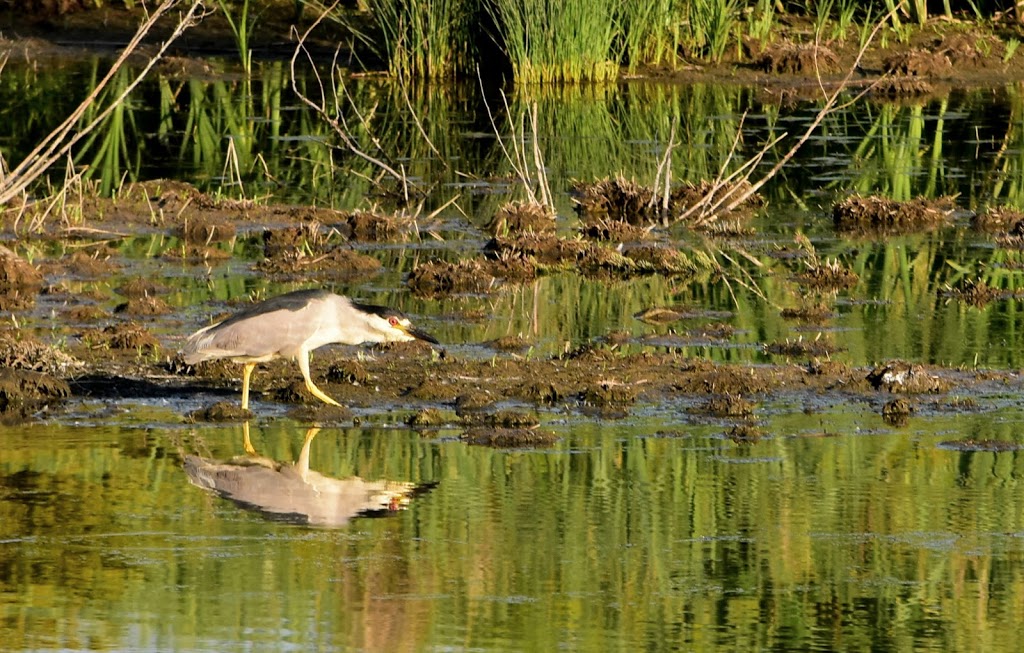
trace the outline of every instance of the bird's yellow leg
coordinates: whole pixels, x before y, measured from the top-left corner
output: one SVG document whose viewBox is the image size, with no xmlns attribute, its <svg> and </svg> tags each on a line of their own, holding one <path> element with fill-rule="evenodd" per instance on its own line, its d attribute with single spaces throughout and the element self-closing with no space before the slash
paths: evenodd
<svg viewBox="0 0 1024 653">
<path fill-rule="evenodd" d="M 243 424 L 243 446 L 246 453 L 253 456 L 258 455 L 251 442 L 250 435 L 250 427 L 249 422 L 247 419 Z"/>
<path fill-rule="evenodd" d="M 298 363 L 304 378 L 306 389 L 317 398 L 330 405 L 340 406 L 340 404 L 320 390 L 313 382 L 310 375 L 309 366 L 308 353 L 303 352 L 298 357 Z"/>
<path fill-rule="evenodd" d="M 249 390 L 251 374 L 257 363 L 245 363 L 243 366 L 243 373 L 242 402 L 241 406 L 243 410 L 248 410 Z"/>
</svg>

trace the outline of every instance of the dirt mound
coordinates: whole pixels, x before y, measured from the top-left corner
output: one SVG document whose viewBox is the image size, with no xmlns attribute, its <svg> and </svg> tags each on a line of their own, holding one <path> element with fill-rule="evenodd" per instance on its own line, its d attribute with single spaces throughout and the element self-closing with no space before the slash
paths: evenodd
<svg viewBox="0 0 1024 653">
<path fill-rule="evenodd" d="M 717 185 L 705 180 L 695 183 L 687 182 L 673 188 L 669 194 L 667 212 L 663 206 L 664 200 L 655 189 L 621 177 L 603 179 L 592 183 L 577 182 L 573 184 L 574 200 L 577 211 L 586 224 L 592 224 L 610 220 L 625 222 L 634 225 L 660 224 L 666 221 L 673 221 L 699 202 L 710 196 L 712 202 L 725 197 L 739 197 L 751 187 L 746 180 Z M 763 198 L 755 192 L 739 208 L 746 209 L 763 205 Z"/>
<path fill-rule="evenodd" d="M 140 325 L 133 323 L 111 325 L 101 329 L 90 329 L 80 334 L 80 339 L 91 348 L 104 348 L 122 350 L 135 350 L 141 352 L 154 352 L 160 350 L 160 343 L 149 331 Z"/>
<path fill-rule="evenodd" d="M 174 235 L 183 239 L 186 243 L 208 245 L 216 243 L 229 241 L 236 236 L 236 230 L 234 226 L 226 222 L 214 222 L 201 217 L 190 220 L 185 220 L 181 226 L 173 230 Z"/>
<path fill-rule="evenodd" d="M 56 401 L 61 401 L 71 396 L 70 388 L 65 381 L 40 372 L 2 367 L 0 371 L 0 421 L 8 422 L 26 419 L 44 406 Z"/>
<path fill-rule="evenodd" d="M 906 51 L 894 53 L 884 59 L 883 68 L 886 73 L 899 77 L 905 76 L 914 77 L 937 77 L 947 75 L 952 69 L 952 63 L 948 55 L 942 51 L 928 50 L 920 48 L 913 48 Z"/>
<path fill-rule="evenodd" d="M 853 195 L 834 204 L 832 212 L 835 226 L 840 231 L 870 234 L 886 234 L 905 233 L 934 228 L 948 222 L 955 207 L 954 198 L 947 197 L 934 199 L 920 198 L 904 201 L 899 201 L 877 196 L 867 196 Z"/>
<path fill-rule="evenodd" d="M 430 261 L 416 267 L 409 276 L 407 284 L 416 294 L 428 297 L 465 293 L 486 293 L 492 290 L 497 280 L 485 264 L 477 260 L 465 259 L 455 263 L 440 261 Z"/>
<path fill-rule="evenodd" d="M 355 211 L 342 215 L 338 228 L 351 239 L 366 242 L 386 242 L 396 240 L 404 230 L 397 218 L 369 211 Z"/>
<path fill-rule="evenodd" d="M 24 337 L 18 332 L 5 332 L 0 334 L 0 367 L 41 372 L 60 377 L 65 376 L 83 366 L 82 362 L 52 346 L 46 345 L 32 339 Z"/>
<path fill-rule="evenodd" d="M 7 247 L 0 245 L 0 291 L 5 291 L 15 289 L 33 288 L 42 285 L 42 274 Z"/>
<path fill-rule="evenodd" d="M 553 231 L 555 227 L 555 213 L 550 207 L 534 202 L 523 202 L 513 201 L 501 206 L 488 225 L 488 229 L 493 236 L 528 233 L 539 233 Z"/>
<path fill-rule="evenodd" d="M 809 43 L 782 42 L 769 45 L 757 59 L 755 65 L 768 73 L 801 74 L 833 73 L 839 71 L 839 60 L 836 54 L 826 46 Z"/>
<path fill-rule="evenodd" d="M 904 361 L 897 360 L 888 362 L 873 369 L 866 378 L 873 388 L 891 393 L 910 394 L 938 393 L 947 391 L 952 386 L 951 382 L 928 373 L 922 365 L 908 363 Z"/>
</svg>

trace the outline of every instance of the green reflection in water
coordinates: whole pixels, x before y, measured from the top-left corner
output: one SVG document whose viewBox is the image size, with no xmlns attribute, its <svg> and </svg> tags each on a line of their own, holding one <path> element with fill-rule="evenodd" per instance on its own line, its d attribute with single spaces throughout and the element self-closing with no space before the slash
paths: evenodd
<svg viewBox="0 0 1024 653">
<path fill-rule="evenodd" d="M 1019 452 L 959 452 L 939 445 L 966 437 L 1020 443 L 1021 411 L 923 417 L 898 432 L 883 428 L 876 412 L 850 406 L 813 416 L 783 405 L 766 407 L 766 439 L 741 444 L 722 439 L 723 425 L 690 423 L 676 414 L 558 427 L 562 439 L 551 451 L 493 451 L 395 429 L 324 429 L 311 444 L 311 467 L 327 476 L 438 482 L 434 489 L 385 519 L 352 521 L 341 529 L 312 529 L 275 522 L 189 485 L 181 463 L 185 452 L 226 458 L 242 452 L 241 427 L 164 427 L 36 425 L 5 429 L 0 436 L 0 635 L 11 648 L 240 650 L 268 646 L 409 650 L 460 647 L 500 650 L 543 650 L 557 644 L 584 650 L 674 647 L 965 650 L 982 641 L 987 649 L 1009 650 L 1015 643 L 1024 583 L 1024 512 L 1016 498 L 1023 463 Z M 298 456 L 304 427 L 279 420 L 253 426 L 253 441 L 262 454 L 286 462 Z"/>
</svg>

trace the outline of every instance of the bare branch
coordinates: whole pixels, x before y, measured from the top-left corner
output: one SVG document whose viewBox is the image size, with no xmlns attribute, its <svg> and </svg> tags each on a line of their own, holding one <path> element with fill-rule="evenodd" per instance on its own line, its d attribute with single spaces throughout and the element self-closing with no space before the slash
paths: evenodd
<svg viewBox="0 0 1024 653">
<path fill-rule="evenodd" d="M 202 0 L 194 1 L 168 38 L 135 77 L 114 100 L 89 123 L 75 132 L 75 125 L 95 102 L 127 60 L 137 49 L 141 42 L 160 18 L 178 4 L 180 0 L 165 0 L 147 17 L 106 74 L 78 107 L 13 169 L 0 180 L 0 205 L 4 205 L 21 193 L 55 162 L 69 153 L 73 146 L 105 120 L 141 82 L 152 68 L 163 56 L 169 46 L 188 29 L 203 19 L 206 14 Z"/>
</svg>

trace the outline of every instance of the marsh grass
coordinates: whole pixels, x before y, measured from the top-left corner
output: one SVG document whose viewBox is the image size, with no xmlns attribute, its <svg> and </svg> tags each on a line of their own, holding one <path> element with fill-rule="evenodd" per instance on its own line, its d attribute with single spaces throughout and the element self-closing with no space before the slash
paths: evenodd
<svg viewBox="0 0 1024 653">
<path fill-rule="evenodd" d="M 690 3 L 683 3 L 681 10 L 681 21 L 687 28 L 687 37 L 686 41 L 692 56 L 720 63 L 732 39 L 738 38 L 739 17 L 742 8 L 741 0 L 695 0 Z"/>
<path fill-rule="evenodd" d="M 618 3 L 613 0 L 594 0 L 590 2 L 551 3 L 544 0 L 494 0 L 484 5 L 499 30 L 501 44 L 510 60 L 516 82 L 527 84 L 540 84 L 564 82 L 606 82 L 614 80 L 618 74 L 618 58 L 612 55 L 618 33 L 616 25 Z"/>
<path fill-rule="evenodd" d="M 250 76 L 252 69 L 252 53 L 249 36 L 252 30 L 252 23 L 250 19 L 250 5 L 249 0 L 242 0 L 241 5 L 236 12 L 233 7 L 234 3 L 227 0 L 216 0 L 232 32 L 239 55 L 241 64 L 246 75 Z"/>
<path fill-rule="evenodd" d="M 419 2 L 415 0 L 368 0 L 367 5 L 382 39 L 382 54 L 388 63 L 391 74 L 401 79 L 428 78 L 450 78 L 459 70 L 465 70 L 468 66 L 473 38 L 470 33 L 470 23 L 477 6 L 469 0 L 433 0 L 429 2 Z M 373 46 L 375 40 L 364 35 L 363 39 Z"/>
</svg>

